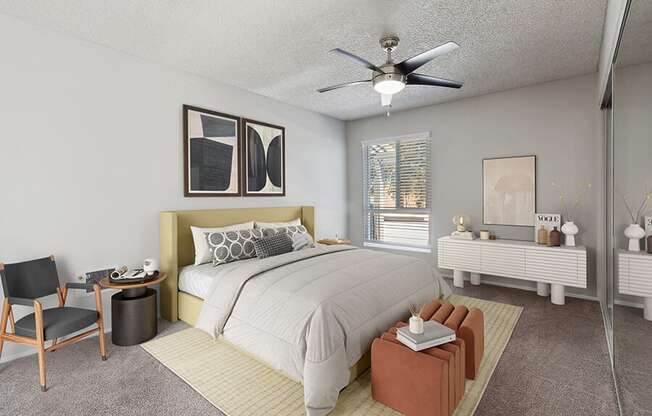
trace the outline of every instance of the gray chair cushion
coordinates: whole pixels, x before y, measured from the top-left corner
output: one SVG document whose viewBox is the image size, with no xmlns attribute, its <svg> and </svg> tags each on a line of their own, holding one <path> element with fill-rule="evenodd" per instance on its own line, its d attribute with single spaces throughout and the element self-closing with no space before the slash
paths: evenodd
<svg viewBox="0 0 652 416">
<path fill-rule="evenodd" d="M 65 336 L 94 324 L 99 319 L 98 311 L 72 307 L 62 307 L 43 310 L 44 332 L 44 339 L 48 340 Z M 36 338 L 35 323 L 35 314 L 33 313 L 22 318 L 15 322 L 15 333 L 18 335 L 32 338 Z"/>
</svg>

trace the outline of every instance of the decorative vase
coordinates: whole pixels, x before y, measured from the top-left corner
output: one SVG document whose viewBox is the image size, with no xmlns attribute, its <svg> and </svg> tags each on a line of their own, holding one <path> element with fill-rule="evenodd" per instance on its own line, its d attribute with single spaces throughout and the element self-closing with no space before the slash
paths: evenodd
<svg viewBox="0 0 652 416">
<path fill-rule="evenodd" d="M 628 250 L 631 251 L 636 252 L 640 251 L 640 239 L 645 238 L 645 230 L 638 224 L 631 224 L 625 229 L 624 234 L 629 240 Z"/>
<path fill-rule="evenodd" d="M 557 247 L 561 245 L 561 234 L 559 230 L 557 230 L 557 226 L 554 226 L 553 230 L 550 231 L 548 238 L 548 246 L 552 246 Z"/>
<path fill-rule="evenodd" d="M 424 331 L 424 322 L 422 318 L 418 316 L 412 316 L 409 320 L 409 330 L 411 333 L 418 334 L 422 334 Z"/>
<path fill-rule="evenodd" d="M 539 244 L 546 245 L 548 244 L 548 240 L 549 234 L 544 225 L 541 225 L 540 229 L 538 230 L 537 237 L 537 243 Z"/>
<path fill-rule="evenodd" d="M 652 234 L 647 237 L 647 253 L 652 254 Z"/>
<path fill-rule="evenodd" d="M 561 228 L 561 230 L 565 236 L 565 246 L 575 246 L 575 236 L 579 231 L 578 226 L 572 221 L 566 221 Z"/>
</svg>

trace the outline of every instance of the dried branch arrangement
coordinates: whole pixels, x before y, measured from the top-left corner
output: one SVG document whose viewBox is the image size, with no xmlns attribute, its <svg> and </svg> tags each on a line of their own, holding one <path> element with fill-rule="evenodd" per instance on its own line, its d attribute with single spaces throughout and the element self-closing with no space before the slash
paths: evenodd
<svg viewBox="0 0 652 416">
<path fill-rule="evenodd" d="M 571 201 L 561 186 L 557 182 L 552 182 L 552 187 L 556 189 L 558 193 L 561 206 L 561 213 L 565 220 L 566 221 L 574 221 L 574 215 L 582 200 L 582 199 L 587 192 L 592 189 L 592 184 L 588 183 L 585 187 L 584 185 L 577 194 L 575 199 Z"/>
<path fill-rule="evenodd" d="M 643 198 L 635 215 L 627 195 L 622 195 L 623 201 L 632 221 L 632 224 L 637 224 L 642 216 L 646 211 L 647 205 L 649 201 L 652 196 L 652 191 L 647 192 L 647 186 L 645 192 L 644 190 Z"/>
</svg>

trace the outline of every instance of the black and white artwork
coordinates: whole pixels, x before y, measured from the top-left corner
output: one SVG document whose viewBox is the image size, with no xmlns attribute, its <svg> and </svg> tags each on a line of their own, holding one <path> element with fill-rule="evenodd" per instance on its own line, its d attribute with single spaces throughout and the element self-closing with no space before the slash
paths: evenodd
<svg viewBox="0 0 652 416">
<path fill-rule="evenodd" d="M 241 196 L 240 181 L 240 151 L 239 118 L 231 115 L 185 105 L 184 110 L 184 196 Z"/>
<path fill-rule="evenodd" d="M 252 120 L 244 119 L 243 123 L 245 158 L 245 174 L 244 196 L 285 196 L 285 128 Z"/>
</svg>

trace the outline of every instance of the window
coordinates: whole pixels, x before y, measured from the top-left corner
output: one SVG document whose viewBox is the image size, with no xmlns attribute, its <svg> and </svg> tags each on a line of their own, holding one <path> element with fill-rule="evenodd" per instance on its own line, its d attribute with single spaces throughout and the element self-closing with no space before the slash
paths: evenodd
<svg viewBox="0 0 652 416">
<path fill-rule="evenodd" d="M 364 245 L 369 246 L 379 246 L 391 248 L 410 249 L 418 251 L 430 251 L 430 181 L 431 177 L 430 162 L 431 158 L 429 134 L 419 134 L 401 137 L 363 142 L 363 167 L 364 233 Z"/>
</svg>

